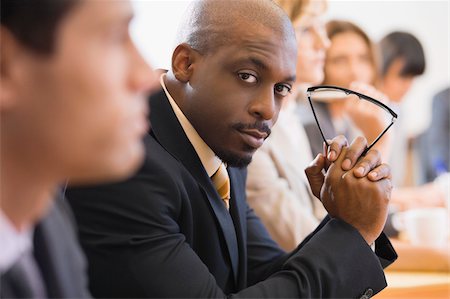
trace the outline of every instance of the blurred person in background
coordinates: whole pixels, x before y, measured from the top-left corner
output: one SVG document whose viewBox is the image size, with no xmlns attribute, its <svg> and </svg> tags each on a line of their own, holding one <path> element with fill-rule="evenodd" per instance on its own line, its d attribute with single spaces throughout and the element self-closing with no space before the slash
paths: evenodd
<svg viewBox="0 0 450 299">
<path fill-rule="evenodd" d="M 390 106 L 395 106 L 386 94 L 377 90 L 375 86 L 380 86 L 380 79 L 377 79 L 377 59 L 376 53 L 368 36 L 356 25 L 346 21 L 332 21 L 327 24 L 327 30 L 331 43 L 327 51 L 327 56 L 325 62 L 325 74 L 324 85 L 335 85 L 359 90 L 365 94 L 372 95 L 376 99 L 380 99 Z M 441 190 L 436 185 L 428 184 L 423 186 L 403 187 L 394 188 L 390 203 L 391 213 L 386 224 L 385 230 L 387 234 L 397 235 L 398 231 L 392 226 L 392 218 L 395 212 L 416 208 L 433 207 L 440 207 L 444 205 L 444 201 Z M 399 254 L 399 262 L 392 266 L 398 269 L 418 269 L 426 265 L 430 269 L 448 269 L 449 261 L 449 255 L 441 252 L 435 252 L 426 244 L 415 246 L 401 242 L 395 242 L 394 244 Z M 329 121 L 322 126 L 322 130 L 332 130 L 332 134 L 336 132 L 335 123 L 333 117 L 338 109 L 352 117 L 354 111 L 359 112 L 362 121 L 366 120 L 369 124 L 376 123 L 376 119 L 370 119 L 370 106 L 355 110 L 353 105 L 344 105 L 337 103 L 334 107 L 330 107 L 330 103 L 319 103 L 329 118 L 320 118 L 321 121 Z M 399 133 L 396 129 L 395 124 L 391 133 L 384 143 L 384 154 L 389 158 L 393 151 L 393 141 Z M 355 132 L 339 124 L 337 130 L 341 129 L 344 134 Z M 313 139 L 309 139 L 311 143 L 321 139 L 317 128 Z M 364 134 L 369 134 L 361 128 L 358 130 Z M 344 125 L 355 125 L 356 123 L 349 122 Z M 390 93 L 395 96 L 401 93 Z M 413 259 L 415 255 L 421 256 Z M 393 169 L 394 174 L 398 169 Z M 381 141 L 387 136 L 383 136 Z"/>
<path fill-rule="evenodd" d="M 393 189 L 392 198 L 393 212 L 434 207 L 445 207 L 449 196 L 448 160 L 449 155 L 449 104 L 450 100 L 448 90 L 439 94 L 433 104 L 431 123 L 427 131 L 414 139 L 414 146 L 418 146 L 419 161 L 411 161 L 418 164 L 417 175 L 426 179 L 413 186 L 403 186 L 407 176 L 412 176 L 406 171 L 415 169 L 407 165 L 408 150 L 407 121 L 408 116 L 404 111 L 404 105 L 405 97 L 410 90 L 415 80 L 425 72 L 426 64 L 424 50 L 418 38 L 409 32 L 395 31 L 384 36 L 378 43 L 381 61 L 381 70 L 379 83 L 380 89 L 390 98 L 390 105 L 399 115 L 399 119 L 393 129 L 395 136 L 392 146 L 390 162 L 393 168 L 393 177 L 394 185 L 401 187 Z M 394 241 L 400 257 L 392 269 L 413 270 L 424 269 L 446 271 L 450 270 L 450 254 L 448 250 L 448 244 L 442 248 L 431 248 L 429 244 L 424 244 L 412 246 L 408 243 Z M 391 218 L 396 217 L 394 212 L 389 217 L 385 231 L 389 234 L 398 234 L 397 229 L 392 226 Z"/>
<path fill-rule="evenodd" d="M 449 172 L 450 150 L 450 88 L 446 88 L 435 95 L 432 100 L 432 105 L 431 122 L 428 128 L 424 134 L 423 145 L 419 151 L 419 158 L 422 163 L 422 168 L 420 169 L 424 172 L 423 181 L 430 182 L 434 180 L 440 176 Z"/>
<path fill-rule="evenodd" d="M 421 76 L 425 71 L 426 64 L 424 50 L 419 40 L 412 33 L 396 31 L 385 35 L 379 42 L 379 48 L 381 60 L 381 70 L 379 84 L 380 88 L 389 98 L 391 107 L 399 114 L 399 119 L 393 129 L 395 136 L 391 148 L 391 157 L 389 161 L 393 167 L 393 181 L 395 186 L 403 187 L 407 175 L 412 175 L 405 170 L 413 168 L 407 166 L 408 147 L 407 127 L 407 114 L 403 113 L 403 105 L 405 97 L 417 77 Z M 427 180 L 431 183 L 418 186 L 398 188 L 393 192 L 393 203 L 398 210 L 437 206 L 445 206 L 445 194 L 439 184 Z M 419 165 L 428 160 L 427 155 L 438 151 L 442 151 L 449 147 L 447 126 L 447 134 L 443 133 L 441 128 L 445 126 L 445 117 L 433 118 L 430 132 L 437 135 L 432 142 L 425 137 L 418 137 L 419 141 L 426 149 L 422 157 L 419 157 Z M 434 161 L 430 163 L 433 169 L 440 168 L 440 172 L 447 172 L 448 168 L 443 167 L 441 162 Z M 426 175 L 428 169 L 419 167 L 418 172 Z M 443 158 L 447 157 L 448 164 L 448 150 Z M 447 143 L 442 142 L 447 135 Z M 444 111 L 440 111 L 441 115 L 446 115 Z M 448 123 L 448 112 L 447 114 L 447 125 Z M 442 120 L 444 123 L 438 125 Z"/>
<path fill-rule="evenodd" d="M 424 67 L 424 58 L 421 49 L 411 50 L 415 53 L 422 53 L 422 58 L 418 58 L 411 55 L 391 55 L 390 60 L 385 58 L 381 74 L 377 71 L 379 63 L 376 49 L 370 39 L 364 31 L 356 25 L 347 21 L 334 20 L 327 23 L 327 33 L 331 43 L 326 53 L 324 85 L 333 85 L 351 89 L 373 97 L 396 109 L 407 89 L 401 88 L 394 90 L 384 88 L 392 85 L 385 75 L 397 81 L 402 81 L 400 74 L 407 74 L 406 82 L 411 82 L 411 75 L 423 72 Z M 333 136 L 338 133 L 343 134 L 348 138 L 361 133 L 371 140 L 387 126 L 385 121 L 378 113 L 378 109 L 374 110 L 372 105 L 355 104 L 355 102 L 344 102 L 338 100 L 325 103 L 317 103 L 314 108 L 325 117 L 319 118 L 323 130 L 328 132 L 324 135 Z M 421 186 L 394 188 L 390 204 L 393 211 L 427 206 L 444 206 L 444 197 L 439 187 L 433 183 Z M 395 160 L 398 155 L 407 156 L 406 147 L 397 146 L 395 140 L 402 139 L 402 121 L 397 121 L 375 146 L 382 154 L 384 160 Z M 320 134 L 314 122 L 304 125 L 313 151 L 321 150 Z M 407 72 L 402 72 L 397 63 L 395 73 L 390 67 L 392 63 L 399 60 L 406 65 Z M 404 173 L 403 168 L 406 166 L 395 163 L 396 167 L 393 168 L 393 176 Z M 409 42 L 408 46 L 412 47 L 418 44 Z M 391 100 L 388 95 L 395 96 L 395 101 Z M 398 43 L 390 44 L 391 48 Z M 405 83 L 401 86 L 411 86 Z M 397 178 L 397 183 L 403 180 Z M 401 50 L 394 53 L 403 53 Z M 417 61 L 410 62 L 411 58 Z M 399 183 L 396 187 L 402 187 Z"/>
<path fill-rule="evenodd" d="M 424 51 L 422 46 L 418 39 L 410 33 L 397 31 L 388 34 L 381 39 L 378 45 L 381 59 L 380 63 L 381 69 L 379 84 L 382 91 L 389 97 L 391 106 L 400 116 L 394 128 L 396 138 L 393 142 L 392 149 L 392 157 L 390 160 L 394 169 L 393 174 L 393 181 L 396 186 L 403 186 L 407 167 L 406 162 L 408 149 L 407 124 L 403 111 L 403 102 L 415 79 L 424 73 L 426 65 Z"/>
<path fill-rule="evenodd" d="M 1 79 L 0 112 L 1 133 L 0 194 L 0 297 L 5 298 L 81 298 L 90 296 L 87 289 L 86 264 L 78 244 L 70 211 L 57 190 L 69 180 L 75 184 L 83 184 L 115 180 L 131 175 L 144 158 L 144 147 L 141 137 L 147 131 L 145 90 L 154 82 L 150 69 L 135 49 L 128 33 L 128 26 L 133 15 L 130 3 L 123 1 L 105 4 L 94 1 L 78 0 L 1 0 L 1 24 L 0 65 Z"/>
<path fill-rule="evenodd" d="M 272 237 L 282 248 L 289 251 L 294 249 L 307 235 L 311 233 L 325 215 L 325 210 L 319 200 L 312 195 L 305 174 L 305 169 L 313 159 L 308 140 L 297 111 L 299 102 L 305 101 L 307 87 L 320 83 L 323 79 L 323 67 L 325 56 L 325 51 L 329 45 L 322 16 L 326 10 L 327 6 L 326 0 L 302 0 L 298 1 L 284 0 L 279 0 L 275 1 L 289 16 L 295 28 L 298 49 L 297 64 L 297 78 L 291 95 L 287 98 L 282 107 L 276 124 L 273 128 L 271 134 L 260 149 L 254 154 L 252 162 L 248 165 L 248 176 L 246 190 L 249 204 L 261 219 Z"/>
<path fill-rule="evenodd" d="M 376 87 L 378 75 L 377 60 L 377 54 L 371 40 L 361 28 L 350 22 L 338 20 L 327 22 L 326 30 L 331 43 L 326 53 L 323 85 L 329 85 L 347 88 L 367 95 L 382 102 L 387 103 L 387 97 L 380 91 Z M 320 115 L 319 121 L 327 136 L 342 134 L 350 139 L 360 135 L 365 136 L 369 141 L 374 139 L 387 125 L 384 119 L 377 114 L 378 110 L 373 109 L 373 105 L 364 101 L 355 101 L 351 99 L 343 101 L 339 99 L 315 103 L 316 114 Z M 322 151 L 322 139 L 314 121 L 304 124 L 311 146 L 313 154 Z M 381 153 L 384 161 L 389 159 L 392 135 L 390 129 L 375 146 Z"/>
</svg>

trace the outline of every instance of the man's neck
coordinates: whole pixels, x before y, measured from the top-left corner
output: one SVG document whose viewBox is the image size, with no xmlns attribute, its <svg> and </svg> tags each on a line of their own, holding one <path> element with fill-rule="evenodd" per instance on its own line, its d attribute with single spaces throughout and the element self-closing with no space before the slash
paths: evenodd
<svg viewBox="0 0 450 299">
<path fill-rule="evenodd" d="M 45 213 L 52 199 L 58 184 L 56 177 L 49 175 L 49 169 L 38 163 L 31 165 L 27 165 L 17 152 L 2 145 L 0 155 L 1 160 L 0 167 L 0 206 L 2 211 L 19 232 L 34 225 Z M 36 158 L 37 162 L 40 159 Z"/>
</svg>

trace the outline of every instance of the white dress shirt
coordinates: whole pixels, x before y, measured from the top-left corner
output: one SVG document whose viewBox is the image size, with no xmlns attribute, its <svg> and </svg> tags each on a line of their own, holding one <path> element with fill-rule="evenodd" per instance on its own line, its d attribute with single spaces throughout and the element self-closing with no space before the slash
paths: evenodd
<svg viewBox="0 0 450 299">
<path fill-rule="evenodd" d="M 5 273 L 9 268 L 13 266 L 16 261 L 26 252 L 32 250 L 32 246 L 33 229 L 25 229 L 21 231 L 17 230 L 13 225 L 9 219 L 3 212 L 0 208 L 0 244 L 1 248 L 0 261 L 0 273 Z"/>
</svg>

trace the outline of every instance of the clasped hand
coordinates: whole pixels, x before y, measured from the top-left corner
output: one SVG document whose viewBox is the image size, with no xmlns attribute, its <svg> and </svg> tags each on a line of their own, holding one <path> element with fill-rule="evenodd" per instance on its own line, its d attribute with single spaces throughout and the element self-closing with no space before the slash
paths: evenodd
<svg viewBox="0 0 450 299">
<path fill-rule="evenodd" d="M 376 149 L 369 150 L 365 156 L 361 156 L 367 145 L 367 140 L 363 137 L 357 137 L 349 147 L 345 136 L 338 136 L 329 142 L 328 146 L 324 146 L 324 154 L 318 154 L 305 171 L 314 195 L 320 199 L 330 216 L 344 221 L 356 228 L 368 244 L 372 244 L 381 233 L 386 221 L 389 201 L 392 189 L 390 166 L 382 163 L 380 154 Z"/>
</svg>

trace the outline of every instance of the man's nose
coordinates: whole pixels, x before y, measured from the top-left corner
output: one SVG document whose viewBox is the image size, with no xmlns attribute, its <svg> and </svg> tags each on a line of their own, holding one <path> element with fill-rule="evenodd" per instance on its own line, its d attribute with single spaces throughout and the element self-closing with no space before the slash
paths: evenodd
<svg viewBox="0 0 450 299">
<path fill-rule="evenodd" d="M 272 120 L 276 113 L 279 108 L 276 104 L 276 101 L 274 93 L 273 88 L 270 88 L 270 92 L 267 87 L 267 89 L 254 99 L 251 103 L 250 108 L 250 112 L 255 118 L 265 120 Z"/>
</svg>

